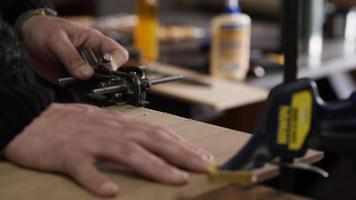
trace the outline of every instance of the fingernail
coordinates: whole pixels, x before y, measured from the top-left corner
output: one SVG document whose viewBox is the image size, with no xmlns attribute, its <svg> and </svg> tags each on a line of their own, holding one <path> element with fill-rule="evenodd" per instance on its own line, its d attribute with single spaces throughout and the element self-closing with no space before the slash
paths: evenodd
<svg viewBox="0 0 356 200">
<path fill-rule="evenodd" d="M 111 66 L 114 71 L 116 71 L 119 67 L 116 61 L 114 59 L 111 63 Z"/>
<path fill-rule="evenodd" d="M 183 181 L 187 181 L 189 178 L 189 173 L 186 172 L 181 170 L 175 169 L 173 167 L 172 172 L 173 176 L 174 176 L 178 179 L 182 180 Z"/>
<path fill-rule="evenodd" d="M 207 155 L 203 155 L 202 157 L 201 155 L 201 159 L 205 166 L 207 167 L 214 163 L 214 158 L 211 156 Z"/>
<path fill-rule="evenodd" d="M 110 182 L 105 182 L 107 183 L 102 184 L 100 188 L 100 192 L 106 195 L 110 196 L 115 195 L 117 194 L 119 189 L 118 190 L 118 186 L 114 183 Z"/>
<path fill-rule="evenodd" d="M 214 156 L 210 153 L 203 149 L 200 148 L 197 150 L 200 155 L 201 155 L 201 159 L 204 161 L 206 161 L 206 162 L 211 164 L 211 162 L 214 162 Z"/>
<path fill-rule="evenodd" d="M 79 76 L 83 77 L 87 77 L 91 76 L 94 72 L 94 71 L 90 66 L 86 65 L 82 65 L 78 70 Z"/>
<path fill-rule="evenodd" d="M 189 178 L 189 173 L 185 172 L 186 171 L 181 171 L 182 176 L 184 180 L 188 180 Z"/>
</svg>

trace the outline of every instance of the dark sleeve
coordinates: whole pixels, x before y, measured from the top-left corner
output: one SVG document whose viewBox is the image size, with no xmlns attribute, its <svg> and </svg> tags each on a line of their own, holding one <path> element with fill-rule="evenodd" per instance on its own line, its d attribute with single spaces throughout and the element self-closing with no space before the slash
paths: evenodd
<svg viewBox="0 0 356 200">
<path fill-rule="evenodd" d="M 35 118 L 53 101 L 53 95 L 52 91 L 42 86 L 37 83 L 31 70 L 22 52 L 16 43 L 16 41 L 14 33 L 10 26 L 0 18 L 0 153 L 2 152 L 3 148 Z"/>
<path fill-rule="evenodd" d="M 23 13 L 27 11 L 32 9 L 43 8 L 53 8 L 52 4 L 49 1 L 45 0 L 0 0 L 0 12 L 2 15 L 3 19 L 9 23 L 9 24 L 14 25 L 15 22 L 18 17 Z"/>
</svg>

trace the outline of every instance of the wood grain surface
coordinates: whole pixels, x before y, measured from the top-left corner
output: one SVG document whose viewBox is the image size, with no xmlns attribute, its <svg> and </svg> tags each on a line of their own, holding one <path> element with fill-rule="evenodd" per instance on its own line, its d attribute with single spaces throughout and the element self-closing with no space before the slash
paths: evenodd
<svg viewBox="0 0 356 200">
<path fill-rule="evenodd" d="M 0 200 L 60 200 L 69 199 L 84 200 L 101 199 L 92 195 L 65 176 L 46 173 L 24 169 L 4 161 L 0 163 Z M 206 149 L 212 152 L 218 162 L 224 162 L 238 151 L 246 142 L 250 138 L 249 134 L 244 133 L 199 122 L 143 108 L 128 107 L 122 107 L 110 108 L 126 114 L 132 117 L 142 119 L 154 123 L 169 127 L 188 141 L 193 144 Z M 205 174 L 192 174 L 188 185 L 178 187 L 165 185 L 138 177 L 112 168 L 107 168 L 103 167 L 107 174 L 116 182 L 120 185 L 121 195 L 113 199 L 128 200 L 171 200 L 192 198 L 224 187 L 226 185 L 210 183 Z M 260 181 L 274 177 L 278 175 L 278 168 L 271 166 L 255 171 Z M 319 161 L 324 155 L 320 152 L 311 150 L 300 162 L 311 163 Z"/>
<path fill-rule="evenodd" d="M 231 185 L 226 187 L 215 190 L 193 198 L 183 199 L 179 200 L 311 200 L 311 199 L 284 192 L 271 188 L 264 186 L 259 185 L 253 186 L 243 187 L 235 185 Z"/>
</svg>

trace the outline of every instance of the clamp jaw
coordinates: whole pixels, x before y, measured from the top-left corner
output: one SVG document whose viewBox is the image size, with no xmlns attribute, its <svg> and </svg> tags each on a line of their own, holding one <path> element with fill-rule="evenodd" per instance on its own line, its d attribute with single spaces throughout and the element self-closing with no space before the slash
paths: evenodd
<svg viewBox="0 0 356 200">
<path fill-rule="evenodd" d="M 341 105 L 346 106 L 344 102 L 337 102 L 338 106 L 332 106 L 334 109 L 320 98 L 317 87 L 315 82 L 307 79 L 302 79 L 291 83 L 279 85 L 272 90 L 268 98 L 266 109 L 252 137 L 242 150 L 221 166 L 212 167 L 210 175 L 211 180 L 222 182 L 246 184 L 250 184 L 255 182 L 256 178 L 252 171 L 262 167 L 267 163 L 284 167 L 297 169 L 308 170 L 319 174 L 327 178 L 328 173 L 321 169 L 313 166 L 294 163 L 294 159 L 304 156 L 309 146 L 309 140 L 312 136 L 322 140 L 321 133 L 321 125 L 325 116 L 334 112 L 338 112 Z M 356 106 L 356 101 L 352 103 Z"/>
<path fill-rule="evenodd" d="M 94 76 L 88 80 L 79 80 L 73 77 L 66 77 L 58 80 L 59 84 L 64 87 L 72 90 L 78 94 L 80 98 L 89 103 L 101 106 L 107 106 L 116 104 L 119 105 L 123 105 L 128 104 L 136 106 L 143 106 L 147 105 L 146 96 L 150 88 L 154 85 L 176 81 L 182 79 L 182 76 L 168 76 L 151 80 L 146 77 L 146 70 L 144 66 L 135 67 L 127 66 L 122 67 L 117 71 L 112 71 L 109 65 L 112 59 L 111 54 L 104 54 L 102 58 L 97 58 L 93 51 L 89 49 L 82 48 L 78 50 L 85 62 L 91 66 L 92 66 L 95 72 Z"/>
</svg>

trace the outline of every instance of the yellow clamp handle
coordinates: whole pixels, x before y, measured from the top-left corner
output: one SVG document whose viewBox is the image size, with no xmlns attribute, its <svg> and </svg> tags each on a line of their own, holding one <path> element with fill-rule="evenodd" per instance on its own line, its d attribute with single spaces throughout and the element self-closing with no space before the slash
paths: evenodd
<svg viewBox="0 0 356 200">
<path fill-rule="evenodd" d="M 220 170 L 218 166 L 217 165 L 213 165 L 208 168 L 209 177 L 209 181 L 217 183 L 236 184 L 247 185 L 255 183 L 257 180 L 257 176 L 251 171 L 228 171 Z"/>
</svg>

